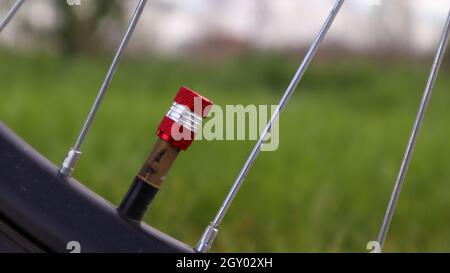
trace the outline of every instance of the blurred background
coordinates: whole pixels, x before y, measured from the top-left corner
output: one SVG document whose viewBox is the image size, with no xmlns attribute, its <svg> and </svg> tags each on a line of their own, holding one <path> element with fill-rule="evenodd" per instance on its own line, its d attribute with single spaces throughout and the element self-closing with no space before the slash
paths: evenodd
<svg viewBox="0 0 450 273">
<path fill-rule="evenodd" d="M 368 241 L 375 240 L 395 179 L 450 4 L 450 0 L 347 0 L 311 66 L 280 120 L 280 146 L 278 151 L 261 153 L 223 223 L 213 251 L 302 252 L 364 252 Z M 216 104 L 276 104 L 333 5 L 334 0 L 189 0 L 152 0 L 148 4 L 85 143 L 75 178 L 117 206 L 144 160 L 155 139 L 155 129 L 180 85 L 186 85 L 214 100 Z M 72 145 L 95 98 L 115 50 L 138 0 L 81 0 L 81 6 L 68 6 L 64 0 L 35 0 L 26 2 L 16 17 L 0 36 L 0 119 L 58 166 Z M 447 53 L 427 114 L 385 246 L 386 251 L 450 251 L 450 221 L 446 220 L 450 210 L 450 61 Z M 179 157 L 146 217 L 146 222 L 166 233 L 194 246 L 205 227 L 212 219 L 250 151 L 255 141 L 199 141 Z M 0 0 L 0 17 L 11 6 L 13 0 Z"/>
</svg>

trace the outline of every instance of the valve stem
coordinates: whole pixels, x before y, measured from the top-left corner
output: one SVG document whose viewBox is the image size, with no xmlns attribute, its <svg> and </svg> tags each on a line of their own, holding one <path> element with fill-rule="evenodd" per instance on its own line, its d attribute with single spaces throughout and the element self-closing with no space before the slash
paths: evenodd
<svg viewBox="0 0 450 273">
<path fill-rule="evenodd" d="M 212 104 L 210 100 L 185 87 L 181 87 L 176 96 L 172 105 L 167 113 L 163 118 L 157 131 L 158 138 L 144 165 L 134 179 L 127 193 L 118 208 L 118 213 L 124 218 L 136 222 L 140 222 L 143 218 L 150 204 L 159 190 L 172 165 L 176 159 L 181 150 L 187 150 L 192 143 L 196 133 L 200 128 L 201 123 L 209 111 Z"/>
</svg>

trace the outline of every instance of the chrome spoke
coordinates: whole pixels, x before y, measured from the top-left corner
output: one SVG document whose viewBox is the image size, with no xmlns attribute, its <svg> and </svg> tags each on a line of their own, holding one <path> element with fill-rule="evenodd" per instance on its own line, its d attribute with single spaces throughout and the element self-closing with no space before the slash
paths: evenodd
<svg viewBox="0 0 450 273">
<path fill-rule="evenodd" d="M 116 52 L 111 65 L 108 70 L 105 78 L 94 103 L 86 120 L 74 146 L 69 150 L 68 154 L 63 163 L 60 172 L 65 178 L 71 176 L 81 153 L 80 149 L 88 131 L 104 97 L 105 94 L 108 89 L 121 57 L 133 33 L 141 15 L 147 1 L 148 0 L 140 0 L 134 12 L 131 20 L 124 36 Z"/>
<path fill-rule="evenodd" d="M 207 227 L 197 245 L 196 251 L 201 252 L 205 252 L 209 250 L 218 232 L 218 228 L 243 183 L 245 178 L 258 155 L 260 153 L 261 147 L 274 124 L 277 120 L 281 112 L 285 107 L 295 90 L 311 62 L 319 46 L 323 40 L 337 15 L 345 0 L 337 0 L 333 8 L 313 43 L 307 53 L 298 69 L 273 114 L 270 120 L 263 131 L 234 183 L 229 193 L 225 199 L 216 216 L 212 222 Z"/>
<path fill-rule="evenodd" d="M 17 0 L 5 16 L 0 22 L 0 33 L 1 33 L 15 15 L 21 6 L 25 1 L 26 0 Z"/>
<path fill-rule="evenodd" d="M 384 245 L 389 227 L 392 220 L 395 209 L 405 178 L 416 143 L 418 133 L 424 118 L 425 113 L 431 97 L 432 93 L 446 49 L 449 40 L 450 20 L 450 10 L 449 12 L 434 60 L 423 95 L 408 143 L 392 193 L 389 202 L 378 237 L 378 241 L 381 251 Z"/>
</svg>

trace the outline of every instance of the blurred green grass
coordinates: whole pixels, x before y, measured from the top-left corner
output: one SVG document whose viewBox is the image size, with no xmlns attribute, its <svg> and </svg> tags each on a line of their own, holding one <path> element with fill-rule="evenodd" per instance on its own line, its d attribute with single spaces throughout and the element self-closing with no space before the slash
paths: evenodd
<svg viewBox="0 0 450 273">
<path fill-rule="evenodd" d="M 225 219 L 213 251 L 304 252 L 365 252 L 366 243 L 376 238 L 426 80 L 430 62 L 418 63 L 411 62 L 391 63 L 360 59 L 355 61 L 314 62 L 281 118 L 279 150 L 261 154 Z M 249 54 L 223 61 L 206 62 L 178 59 L 148 58 L 123 60 L 83 147 L 83 154 L 75 174 L 76 178 L 114 204 L 118 204 L 147 155 L 155 138 L 154 130 L 180 85 L 186 85 L 213 99 L 217 105 L 236 104 L 276 104 L 294 72 L 300 59 L 291 56 Z M 97 92 L 109 63 L 109 59 L 81 57 L 64 58 L 42 55 L 22 56 L 0 52 L 0 119 L 53 162 L 59 165 L 76 136 Z M 450 251 L 450 222 L 446 219 L 450 211 L 450 93 L 449 69 L 447 63 L 437 84 L 386 244 L 386 251 Z M 253 145 L 254 141 L 202 141 L 194 144 L 190 150 L 180 156 L 150 210 L 146 222 L 182 241 L 194 246 L 205 227 L 215 214 Z"/>
</svg>

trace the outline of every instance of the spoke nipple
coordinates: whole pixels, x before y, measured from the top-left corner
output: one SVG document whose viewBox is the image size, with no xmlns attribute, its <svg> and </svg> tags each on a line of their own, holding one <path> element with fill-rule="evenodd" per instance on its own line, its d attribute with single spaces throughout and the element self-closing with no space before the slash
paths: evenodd
<svg viewBox="0 0 450 273">
<path fill-rule="evenodd" d="M 64 161 L 60 170 L 59 169 L 60 174 L 64 176 L 64 177 L 68 177 L 72 176 L 76 164 L 79 159 L 81 152 L 79 151 L 77 151 L 72 148 L 68 153 L 68 154 Z"/>
<path fill-rule="evenodd" d="M 218 231 L 218 230 L 213 224 L 209 224 L 211 225 L 208 225 L 203 234 L 198 244 L 195 249 L 197 252 L 204 253 L 208 251 L 211 247 L 217 235 Z"/>
</svg>

